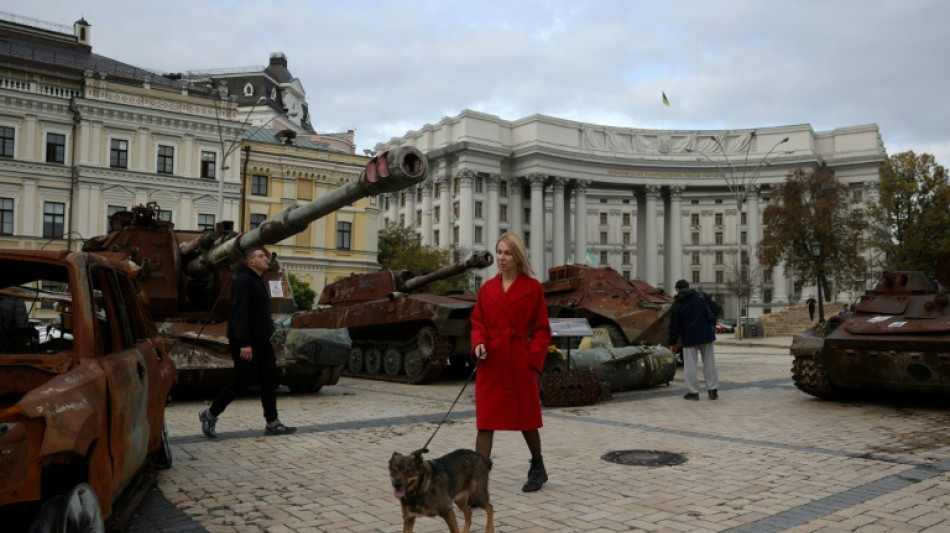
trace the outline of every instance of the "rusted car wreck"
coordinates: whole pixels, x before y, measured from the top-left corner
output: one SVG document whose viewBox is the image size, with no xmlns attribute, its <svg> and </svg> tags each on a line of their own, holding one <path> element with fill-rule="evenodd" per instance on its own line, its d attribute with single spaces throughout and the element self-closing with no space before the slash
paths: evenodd
<svg viewBox="0 0 950 533">
<path fill-rule="evenodd" d="M 112 516 L 115 502 L 151 460 L 168 467 L 172 461 L 164 419 L 165 402 L 177 373 L 151 318 L 143 306 L 132 265 L 83 252 L 0 250 L 0 297 L 42 319 L 24 323 L 20 318 L 0 330 L 0 519 L 4 530 L 57 531 L 101 531 L 103 520 Z"/>
</svg>

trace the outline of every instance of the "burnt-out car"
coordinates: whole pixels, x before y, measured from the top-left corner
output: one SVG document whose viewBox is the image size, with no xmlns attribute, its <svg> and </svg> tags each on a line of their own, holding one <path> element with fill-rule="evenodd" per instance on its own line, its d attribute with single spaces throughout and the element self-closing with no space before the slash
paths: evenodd
<svg viewBox="0 0 950 533">
<path fill-rule="evenodd" d="M 7 314 L 0 336 L 0 521 L 3 530 L 40 532 L 57 531 L 101 531 L 104 523 L 113 513 L 115 503 L 147 465 L 171 466 L 171 454 L 164 422 L 165 401 L 177 375 L 161 338 L 144 307 L 131 264 L 83 252 L 0 250 L 0 297 L 48 325 L 46 329 Z"/>
</svg>

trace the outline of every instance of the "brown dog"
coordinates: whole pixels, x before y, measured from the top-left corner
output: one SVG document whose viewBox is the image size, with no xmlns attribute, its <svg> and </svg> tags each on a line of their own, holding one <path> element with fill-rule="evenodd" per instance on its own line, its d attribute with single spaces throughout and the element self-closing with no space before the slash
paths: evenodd
<svg viewBox="0 0 950 533">
<path fill-rule="evenodd" d="M 464 516 L 464 533 L 469 533 L 471 524 L 471 507 L 483 507 L 487 515 L 486 533 L 493 533 L 493 509 L 489 500 L 488 484 L 491 461 L 475 451 L 460 449 L 433 460 L 424 460 L 421 455 L 428 450 L 422 449 L 405 456 L 394 452 L 389 463 L 390 474 L 395 497 L 400 500 L 404 521 L 404 533 L 412 533 L 416 516 L 441 516 L 448 525 L 451 533 L 460 533 L 452 506 L 453 501 L 462 511 Z"/>
</svg>

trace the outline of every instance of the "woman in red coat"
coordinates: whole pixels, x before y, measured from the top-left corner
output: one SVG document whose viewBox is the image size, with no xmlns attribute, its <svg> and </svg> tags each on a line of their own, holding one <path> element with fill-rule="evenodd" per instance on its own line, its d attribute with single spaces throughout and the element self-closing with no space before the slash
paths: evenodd
<svg viewBox="0 0 950 533">
<path fill-rule="evenodd" d="M 538 491 L 547 479 L 542 457 L 539 429 L 542 422 L 537 376 L 542 370 L 551 338 L 551 332 L 542 289 L 533 272 L 520 236 L 505 232 L 496 243 L 496 258 L 499 274 L 481 287 L 472 317 L 471 344 L 479 361 L 475 387 L 477 439 L 475 450 L 490 459 L 494 430 L 517 430 L 522 432 L 531 454 L 531 465 L 523 492 Z"/>
</svg>

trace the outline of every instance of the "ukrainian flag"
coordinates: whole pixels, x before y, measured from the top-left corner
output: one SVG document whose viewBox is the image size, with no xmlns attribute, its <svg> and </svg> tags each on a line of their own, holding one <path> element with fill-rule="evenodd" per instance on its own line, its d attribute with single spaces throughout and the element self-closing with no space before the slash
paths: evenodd
<svg viewBox="0 0 950 533">
<path fill-rule="evenodd" d="M 667 106 L 670 106 L 670 103 L 666 95 L 665 96 L 665 92 L 662 92 L 662 103 Z"/>
</svg>

